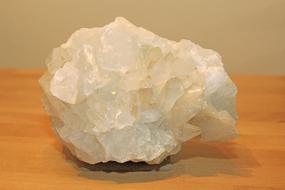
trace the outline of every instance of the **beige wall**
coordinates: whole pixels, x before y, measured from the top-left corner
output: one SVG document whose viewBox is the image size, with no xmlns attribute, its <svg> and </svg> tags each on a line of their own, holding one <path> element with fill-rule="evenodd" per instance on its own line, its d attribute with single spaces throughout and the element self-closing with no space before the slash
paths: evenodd
<svg viewBox="0 0 285 190">
<path fill-rule="evenodd" d="M 277 74 L 285 74 L 285 0 L 171 0 L 80 0 L 76 1 L 68 0 L 0 0 L 0 67 L 37 68 L 44 68 L 44 60 L 53 47 L 57 46 L 67 39 L 72 32 L 81 27 L 101 26 L 111 21 L 117 16 L 123 16 L 133 22 L 169 39 L 178 40 L 182 38 L 187 38 L 205 47 L 217 50 L 222 55 L 226 67 L 229 72 L 234 73 Z"/>
</svg>

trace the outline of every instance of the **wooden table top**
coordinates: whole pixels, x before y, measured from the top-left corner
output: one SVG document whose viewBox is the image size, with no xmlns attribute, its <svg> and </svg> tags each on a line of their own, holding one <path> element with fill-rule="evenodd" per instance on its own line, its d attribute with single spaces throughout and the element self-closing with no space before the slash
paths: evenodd
<svg viewBox="0 0 285 190">
<path fill-rule="evenodd" d="M 54 190 L 101 189 L 134 189 L 138 190 L 145 189 L 185 189 L 204 190 L 208 189 L 219 190 L 278 190 L 285 189 L 285 77 L 263 76 L 236 76 L 232 77 L 239 89 L 238 104 L 239 121 L 237 126 L 240 133 L 240 137 L 231 142 L 217 143 L 204 143 L 193 140 L 185 143 L 181 152 L 169 160 L 158 166 L 149 166 L 145 164 L 134 164 L 130 163 L 122 164 L 113 163 L 94 165 L 85 164 L 76 160 L 61 145 L 51 129 L 49 118 L 42 108 L 40 99 L 42 94 L 37 81 L 42 72 L 33 70 L 0 70 L 0 190 L 50 189 Z"/>
</svg>

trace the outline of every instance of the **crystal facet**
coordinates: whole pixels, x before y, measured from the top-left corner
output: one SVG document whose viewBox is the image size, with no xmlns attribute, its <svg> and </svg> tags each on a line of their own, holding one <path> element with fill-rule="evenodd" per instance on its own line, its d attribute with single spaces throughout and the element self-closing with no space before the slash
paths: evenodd
<svg viewBox="0 0 285 190">
<path fill-rule="evenodd" d="M 200 136 L 202 140 L 225 140 L 236 136 L 237 132 L 235 128 L 236 119 L 235 100 L 237 89 L 224 70 L 220 55 L 215 51 L 203 48 L 188 40 L 182 40 L 178 42 L 167 40 L 131 23 L 123 18 L 119 17 L 113 22 L 101 28 L 83 28 L 75 32 L 67 41 L 59 47 L 54 49 L 47 62 L 48 71 L 40 78 L 40 83 L 44 91 L 44 105 L 52 120 L 52 126 L 62 141 L 77 158 L 91 164 L 100 162 L 115 161 L 119 162 L 134 161 L 144 161 L 150 164 L 160 163 L 164 158 L 179 151 L 182 143 L 196 136 Z"/>
</svg>

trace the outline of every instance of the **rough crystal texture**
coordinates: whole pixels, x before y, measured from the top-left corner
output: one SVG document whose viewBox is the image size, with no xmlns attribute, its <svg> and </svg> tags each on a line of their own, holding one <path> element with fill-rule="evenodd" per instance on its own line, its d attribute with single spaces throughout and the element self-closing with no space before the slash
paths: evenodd
<svg viewBox="0 0 285 190">
<path fill-rule="evenodd" d="M 144 161 L 150 164 L 160 163 L 167 156 L 178 152 L 182 143 L 196 136 L 200 136 L 202 140 L 224 140 L 234 137 L 237 133 L 235 128 L 236 118 L 235 104 L 236 88 L 224 70 L 220 55 L 215 51 L 203 48 L 188 40 L 182 40 L 178 42 L 167 40 L 129 22 L 123 18 L 116 18 L 115 21 L 101 28 L 83 28 L 75 32 L 66 43 L 54 49 L 47 63 L 48 71 L 40 78 L 40 83 L 45 93 L 44 100 L 45 107 L 51 117 L 53 127 L 62 141 L 77 158 L 89 163 L 107 162 L 111 160 L 119 162 L 134 161 Z"/>
</svg>

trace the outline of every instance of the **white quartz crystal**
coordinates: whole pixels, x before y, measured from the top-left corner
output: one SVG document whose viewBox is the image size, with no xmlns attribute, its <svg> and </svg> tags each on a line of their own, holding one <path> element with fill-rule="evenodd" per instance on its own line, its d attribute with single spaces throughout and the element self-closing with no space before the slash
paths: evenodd
<svg viewBox="0 0 285 190">
<path fill-rule="evenodd" d="M 111 161 L 122 162 L 131 161 L 135 162 L 144 161 L 150 164 L 161 163 L 167 156 L 177 153 L 180 149 L 182 143 L 198 135 L 203 140 L 224 140 L 236 136 L 237 132 L 235 128 L 236 119 L 235 100 L 237 89 L 225 71 L 219 54 L 212 50 L 203 48 L 188 40 L 182 40 L 178 42 L 167 40 L 131 23 L 125 19 L 119 17 L 113 22 L 101 28 L 83 28 L 75 32 L 67 41 L 59 47 L 54 49 L 47 63 L 48 71 L 40 78 L 40 83 L 44 91 L 44 101 L 45 107 L 51 117 L 53 127 L 62 141 L 76 157 L 83 161 L 93 164 L 94 163 Z"/>
</svg>

